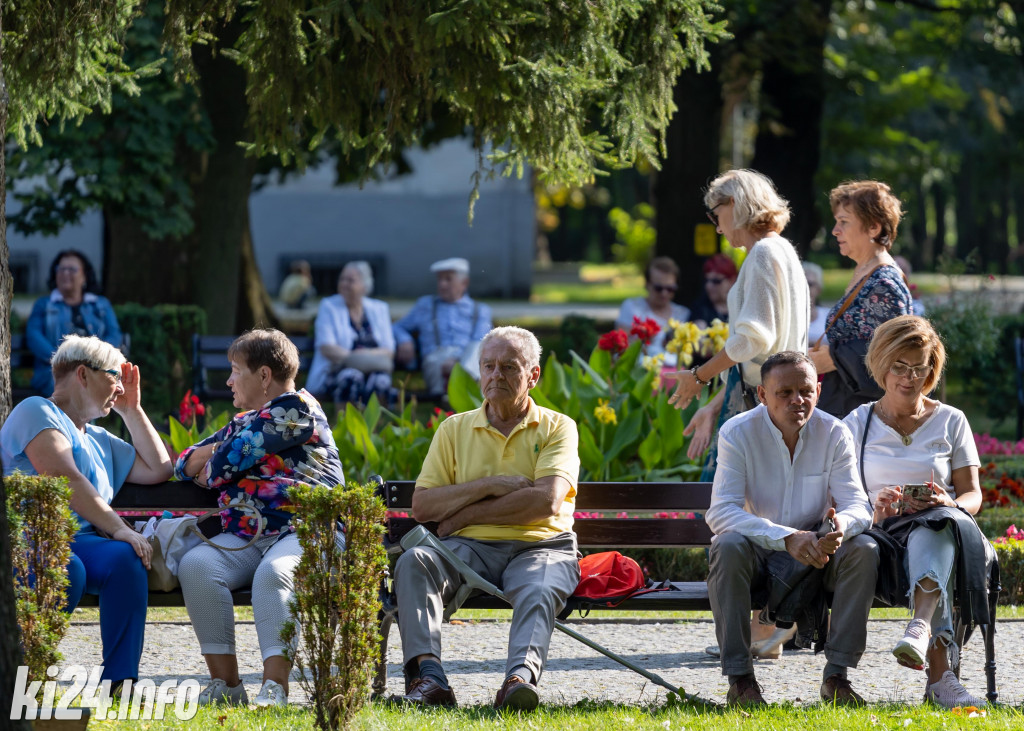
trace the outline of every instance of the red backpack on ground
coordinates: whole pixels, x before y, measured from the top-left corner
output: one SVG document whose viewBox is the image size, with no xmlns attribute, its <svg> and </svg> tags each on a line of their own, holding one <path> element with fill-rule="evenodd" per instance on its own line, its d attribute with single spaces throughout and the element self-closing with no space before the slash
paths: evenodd
<svg viewBox="0 0 1024 731">
<path fill-rule="evenodd" d="M 573 596 L 580 599 L 608 599 L 628 596 L 645 588 L 647 583 L 642 570 L 636 561 L 616 551 L 587 555 L 580 560 L 581 578 Z"/>
</svg>

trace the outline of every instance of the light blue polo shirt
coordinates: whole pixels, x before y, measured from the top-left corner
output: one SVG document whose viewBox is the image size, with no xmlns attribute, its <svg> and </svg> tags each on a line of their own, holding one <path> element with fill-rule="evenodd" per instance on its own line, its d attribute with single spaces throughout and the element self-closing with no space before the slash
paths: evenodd
<svg viewBox="0 0 1024 731">
<path fill-rule="evenodd" d="M 0 453 L 5 476 L 17 471 L 32 475 L 38 474 L 25 453 L 26 446 L 43 430 L 55 429 L 65 436 L 72 446 L 72 454 L 76 467 L 90 482 L 104 500 L 109 504 L 128 476 L 135 461 L 136 452 L 133 446 L 102 428 L 87 423 L 83 434 L 63 411 L 49 400 L 41 397 L 31 397 L 16 405 L 0 431 Z M 76 514 L 80 525 L 80 532 L 93 532 L 93 526 Z"/>
</svg>

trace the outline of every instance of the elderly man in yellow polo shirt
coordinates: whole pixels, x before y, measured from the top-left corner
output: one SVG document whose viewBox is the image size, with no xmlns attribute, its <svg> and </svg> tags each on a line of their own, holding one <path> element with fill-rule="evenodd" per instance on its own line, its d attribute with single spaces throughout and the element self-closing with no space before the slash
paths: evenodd
<svg viewBox="0 0 1024 731">
<path fill-rule="evenodd" d="M 579 464 L 577 424 L 563 414 L 538 406 L 528 395 L 540 378 L 540 346 L 534 334 L 519 327 L 497 327 L 483 338 L 480 351 L 481 387 L 485 400 L 481 408 L 449 417 L 439 427 L 418 477 L 412 503 L 414 517 L 421 522 L 437 522 L 445 544 L 483 577 L 503 589 L 513 606 L 505 679 L 496 695 L 495 708 L 535 709 L 539 701 L 536 686 L 543 671 L 556 616 L 579 582 L 577 542 L 572 528 Z M 440 661 L 442 608 L 455 597 L 462 582 L 457 571 L 431 547 L 417 547 L 401 555 L 394 571 L 408 691 L 396 700 L 417 705 L 457 705 Z"/>
</svg>

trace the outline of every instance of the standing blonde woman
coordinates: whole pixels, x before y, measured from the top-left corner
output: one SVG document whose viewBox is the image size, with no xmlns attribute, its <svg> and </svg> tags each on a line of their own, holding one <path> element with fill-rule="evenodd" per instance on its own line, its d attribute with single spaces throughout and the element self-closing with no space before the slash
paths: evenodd
<svg viewBox="0 0 1024 731">
<path fill-rule="evenodd" d="M 890 253 L 902 214 L 900 202 L 885 183 L 867 180 L 846 183 L 831 190 L 830 201 L 835 220 L 833 235 L 838 242 L 840 253 L 857 263 L 843 297 L 829 312 L 826 321 L 827 343 L 813 343 L 809 353 L 823 379 L 819 408 L 839 418 L 844 418 L 852 409 L 881 397 L 882 391 L 865 367 L 865 355 L 875 329 L 884 322 L 912 312 L 912 298 L 902 273 Z"/>
<path fill-rule="evenodd" d="M 704 198 L 709 218 L 732 246 L 747 249 L 746 259 L 728 296 L 730 335 L 723 349 L 704 364 L 678 373 L 678 384 L 670 402 L 682 410 L 720 373 L 729 371 L 726 387 L 708 404 L 697 411 L 684 433 L 693 435 L 687 452 L 691 459 L 697 459 L 711 444 L 716 419 L 719 426 L 732 416 L 756 405 L 755 389 L 760 383 L 760 365 L 772 354 L 788 350 L 802 351 L 806 348 L 810 307 L 809 290 L 799 259 L 792 244 L 780 235 L 791 217 L 788 204 L 777 192 L 769 178 L 755 171 L 742 169 L 725 172 L 712 182 Z M 710 479 L 714 471 L 717 450 L 713 446 L 702 479 Z"/>
</svg>

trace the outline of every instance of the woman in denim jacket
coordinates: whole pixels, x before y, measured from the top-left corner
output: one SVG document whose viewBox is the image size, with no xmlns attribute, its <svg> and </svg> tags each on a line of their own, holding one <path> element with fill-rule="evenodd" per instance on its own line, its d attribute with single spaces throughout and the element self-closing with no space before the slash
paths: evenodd
<svg viewBox="0 0 1024 731">
<path fill-rule="evenodd" d="M 68 249 L 58 253 L 51 264 L 47 285 L 52 291 L 35 302 L 26 327 L 26 342 L 34 357 L 34 370 L 30 386 L 40 395 L 48 397 L 53 393 L 54 383 L 50 361 L 65 335 L 74 334 L 85 336 L 93 335 L 117 348 L 122 345 L 122 334 L 109 300 L 95 293 L 97 285 L 94 269 L 84 254 L 78 250 Z"/>
</svg>

